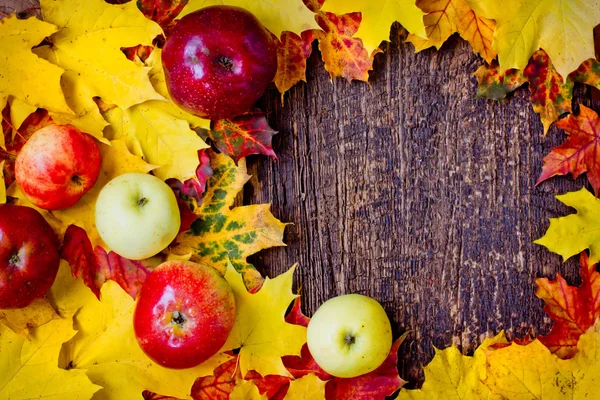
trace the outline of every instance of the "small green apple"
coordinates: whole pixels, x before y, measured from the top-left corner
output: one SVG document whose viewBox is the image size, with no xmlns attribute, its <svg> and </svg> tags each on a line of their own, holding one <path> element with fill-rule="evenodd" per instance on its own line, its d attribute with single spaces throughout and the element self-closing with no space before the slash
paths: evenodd
<svg viewBox="0 0 600 400">
<path fill-rule="evenodd" d="M 392 334 L 390 322 L 382 306 L 374 299 L 358 294 L 350 294 L 333 298 L 322 304 L 309 322 L 307 333 L 307 343 L 311 354 L 319 366 L 328 373 L 336 377 L 349 378 L 359 376 L 370 372 L 378 368 L 386 359 L 391 349 L 392 343 Z"/>
<path fill-rule="evenodd" d="M 180 215 L 176 197 L 168 185 L 157 177 L 148 174 L 138 173 L 128 173 L 119 176 L 110 181 L 101 191 L 96 202 L 95 213 L 96 225 L 100 236 L 113 251 L 126 258 L 136 260 L 147 258 L 155 255 L 165 248 L 176 236 L 180 227 Z"/>
</svg>

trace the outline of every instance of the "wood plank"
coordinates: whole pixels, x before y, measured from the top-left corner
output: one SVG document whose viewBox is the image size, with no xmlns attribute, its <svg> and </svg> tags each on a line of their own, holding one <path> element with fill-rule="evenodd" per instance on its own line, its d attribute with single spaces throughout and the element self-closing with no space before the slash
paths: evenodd
<svg viewBox="0 0 600 400">
<path fill-rule="evenodd" d="M 249 165 L 253 178 L 245 193 L 245 203 L 272 202 L 273 213 L 280 219 L 295 223 L 286 229 L 287 247 L 266 251 L 252 259 L 271 275 L 277 275 L 298 261 L 298 284 L 302 291 L 305 311 L 310 314 L 326 299 L 343 293 L 360 293 L 379 299 L 392 319 L 395 332 L 411 331 L 400 355 L 403 378 L 419 381 L 422 377 L 421 366 L 433 357 L 433 346 L 443 348 L 455 342 L 465 353 L 473 350 L 485 337 L 504 329 L 511 335 L 548 331 L 550 325 L 542 310 L 542 301 L 535 298 L 535 278 L 561 272 L 572 283 L 578 282 L 576 260 L 562 264 L 558 256 L 531 242 L 545 233 L 549 218 L 568 213 L 552 196 L 582 187 L 584 179 L 557 178 L 534 188 L 541 169 L 543 156 L 566 138 L 556 127 L 542 139 L 542 124 L 528 101 L 528 90 L 522 89 L 506 102 L 475 100 L 476 79 L 471 74 L 482 62 L 464 41 L 454 37 L 438 52 L 430 50 L 415 55 L 411 44 L 403 44 L 405 33 L 396 27 L 392 31 L 392 43 L 384 45 L 384 54 L 377 56 L 371 84 L 329 79 L 315 45 L 308 69 L 308 83 L 295 86 L 286 96 L 283 107 L 276 89 L 269 92 L 262 105 L 269 112 L 272 125 L 281 132 L 273 140 L 279 161 L 250 156 Z M 586 89 L 577 89 L 577 99 L 590 106 Z"/>
</svg>

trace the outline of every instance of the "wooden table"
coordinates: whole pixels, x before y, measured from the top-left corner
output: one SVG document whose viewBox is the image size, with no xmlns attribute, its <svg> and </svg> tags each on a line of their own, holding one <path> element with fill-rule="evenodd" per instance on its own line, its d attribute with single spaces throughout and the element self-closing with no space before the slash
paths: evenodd
<svg viewBox="0 0 600 400">
<path fill-rule="evenodd" d="M 261 105 L 270 112 L 270 124 L 281 132 L 273 138 L 278 160 L 249 156 L 249 171 L 254 176 L 244 193 L 245 204 L 271 202 L 274 215 L 282 220 L 293 222 L 286 230 L 285 240 L 289 247 L 264 251 L 250 260 L 273 277 L 299 262 L 297 281 L 309 316 L 325 299 L 344 293 L 361 293 L 378 299 L 388 312 L 396 335 L 409 329 L 410 334 L 400 350 L 401 377 L 414 381 L 422 379 L 422 367 L 434 356 L 433 346 L 444 348 L 454 343 L 468 354 L 487 336 L 504 329 L 510 337 L 547 332 L 552 324 L 542 310 L 543 302 L 535 297 L 535 278 L 562 273 L 570 284 L 579 284 L 577 257 L 563 264 L 559 256 L 534 243 L 548 229 L 548 218 L 563 215 L 571 211 L 554 199 L 554 195 L 581 188 L 587 180 L 559 177 L 534 187 L 542 166 L 542 158 L 567 137 L 556 127 L 543 139 L 540 119 L 532 110 L 527 89 L 521 89 L 507 101 L 499 102 L 475 99 L 476 80 L 472 74 L 483 62 L 461 38 L 453 37 L 439 52 L 428 50 L 415 55 L 413 46 L 404 42 L 406 35 L 402 28 L 392 28 L 392 42 L 382 46 L 384 53 L 377 56 L 369 84 L 336 79 L 331 83 L 315 44 L 309 63 L 306 84 L 298 84 L 286 96 L 282 107 L 279 92 L 271 89 Z M 600 101 L 592 101 L 590 89 L 577 87 L 575 100 L 600 111 Z"/>
<path fill-rule="evenodd" d="M 274 216 L 291 223 L 284 238 L 289 247 L 266 250 L 250 259 L 260 270 L 274 277 L 299 262 L 297 280 L 308 316 L 327 298 L 346 293 L 361 293 L 378 299 L 391 317 L 395 336 L 409 329 L 410 334 L 400 349 L 401 377 L 416 382 L 422 379 L 422 368 L 433 356 L 433 345 L 443 349 L 453 343 L 468 354 L 487 336 L 504 329 L 510 337 L 547 332 L 551 323 L 542 310 L 543 302 L 535 297 L 535 277 L 553 277 L 560 271 L 570 284 L 579 284 L 577 259 L 562 263 L 560 257 L 533 243 L 548 228 L 548 219 L 570 212 L 552 196 L 587 185 L 585 179 L 556 178 L 534 188 L 542 166 L 542 158 L 566 137 L 555 127 L 542 139 L 542 124 L 528 101 L 529 92 L 523 88 L 506 102 L 475 100 L 476 79 L 471 75 L 483 62 L 465 42 L 453 36 L 439 52 L 428 50 L 416 55 L 412 45 L 404 43 L 406 33 L 396 25 L 391 31 L 392 42 L 382 45 L 384 53 L 376 56 L 370 84 L 337 79 L 331 82 L 315 45 L 308 63 L 307 84 L 298 84 L 286 94 L 283 107 L 278 91 L 270 89 L 260 105 L 270 113 L 270 124 L 281 132 L 273 139 L 278 160 L 252 156 L 247 160 L 252 179 L 243 192 L 244 204 L 271 202 Z M 36 7 L 37 0 L 0 0 L 0 12 Z M 600 101 L 591 99 L 590 89 L 576 88 L 576 101 L 600 111 Z"/>
</svg>

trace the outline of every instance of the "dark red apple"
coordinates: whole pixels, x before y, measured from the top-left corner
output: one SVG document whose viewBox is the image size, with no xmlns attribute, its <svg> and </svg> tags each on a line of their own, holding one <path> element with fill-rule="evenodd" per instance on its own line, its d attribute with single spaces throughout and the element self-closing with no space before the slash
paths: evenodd
<svg viewBox="0 0 600 400">
<path fill-rule="evenodd" d="M 230 118 L 247 112 L 262 95 L 274 77 L 277 69 L 277 44 L 271 35 L 252 14 L 241 8 L 229 6 L 210 6 L 188 14 L 178 21 L 164 44 L 162 55 L 162 59 L 168 91 L 172 99 L 178 106 L 191 113 L 212 120 Z"/>
<path fill-rule="evenodd" d="M 141 349 L 153 360 L 164 367 L 181 369 L 193 367 L 205 361 L 218 352 L 225 343 L 233 326 L 235 315 L 235 302 L 232 290 L 226 280 L 213 268 L 187 261 L 166 261 L 151 272 L 140 291 L 134 315 L 134 330 Z"/>
<path fill-rule="evenodd" d="M 15 179 L 22 192 L 29 201 L 38 207 L 49 210 L 63 209 L 73 206 L 94 184 L 100 172 L 101 158 L 99 149 L 94 139 L 71 125 L 48 125 L 35 132 L 22 148 L 16 160 L 15 167 Z"/>
<path fill-rule="evenodd" d="M 7 204 L 0 204 L 0 309 L 17 308 L 27 307 L 33 300 L 44 296 L 54 281 L 58 270 L 60 259 L 58 250 L 59 246 L 59 241 L 55 233 L 47 222 L 37 210 L 29 207 Z"/>
</svg>

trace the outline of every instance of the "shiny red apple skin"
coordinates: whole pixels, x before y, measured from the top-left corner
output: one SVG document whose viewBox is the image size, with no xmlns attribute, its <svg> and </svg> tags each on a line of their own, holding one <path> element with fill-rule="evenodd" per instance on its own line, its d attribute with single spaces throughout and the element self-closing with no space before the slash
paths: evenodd
<svg viewBox="0 0 600 400">
<path fill-rule="evenodd" d="M 20 189 L 27 199 L 36 206 L 48 210 L 55 210 L 68 208 L 74 205 L 94 184 L 100 172 L 101 158 L 98 146 L 93 138 L 70 125 L 48 125 L 35 132 L 24 145 L 16 159 L 15 168 L 15 178 Z"/>
<path fill-rule="evenodd" d="M 251 13 L 241 8 L 229 6 L 210 6 L 188 14 L 178 21 L 163 47 L 162 59 L 168 91 L 173 101 L 184 110 L 201 117 L 213 120 L 231 118 L 249 111 L 273 79 L 277 70 L 277 45 L 272 36 Z"/>
<path fill-rule="evenodd" d="M 30 207 L 8 204 L 0 204 L 0 309 L 23 308 L 30 304 L 33 300 L 43 297 L 54 282 L 59 266 L 59 241 L 55 233 L 47 222 L 38 211 Z"/>
<path fill-rule="evenodd" d="M 151 272 L 140 291 L 134 314 L 134 329 L 137 340 L 143 351 L 155 362 L 165 367 L 177 369 L 190 368 L 200 364 L 218 352 L 225 343 L 233 326 L 235 315 L 235 302 L 232 290 L 227 281 L 213 268 L 187 261 L 166 261 Z"/>
</svg>

